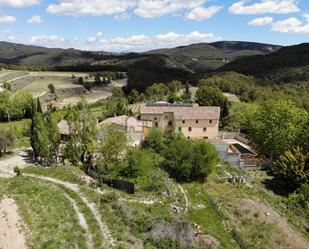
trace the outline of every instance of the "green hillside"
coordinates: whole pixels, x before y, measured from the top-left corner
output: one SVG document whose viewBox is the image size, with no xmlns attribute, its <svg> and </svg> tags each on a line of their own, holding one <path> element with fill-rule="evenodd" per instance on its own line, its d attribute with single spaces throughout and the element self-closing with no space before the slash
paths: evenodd
<svg viewBox="0 0 309 249">
<path fill-rule="evenodd" d="M 71 49 L 47 48 L 43 47 L 27 45 L 10 43 L 6 42 L 0 42 L 0 63 L 7 64 L 11 64 L 25 66 L 43 66 L 43 67 L 59 65 L 71 65 L 85 63 L 89 63 L 94 61 L 99 60 L 104 57 L 104 54 L 100 54 L 95 52 L 89 52 Z"/>
<path fill-rule="evenodd" d="M 240 57 L 256 55 L 261 55 L 268 54 L 272 52 L 276 51 L 281 48 L 281 46 L 266 44 L 246 42 L 226 41 L 222 41 L 208 44 L 206 43 L 195 44 L 168 49 L 163 49 L 153 50 L 146 53 L 151 54 L 164 54 L 169 56 L 175 59 L 189 68 L 196 72 L 205 72 L 216 69 L 224 65 L 229 62 L 234 60 Z"/>
<path fill-rule="evenodd" d="M 236 60 L 226 65 L 219 69 L 219 71 L 233 71 L 244 74 L 248 75 L 252 75 L 262 79 L 265 81 L 277 83 L 285 82 L 306 81 L 309 79 L 309 43 L 303 43 L 305 44 L 294 45 L 296 46 L 285 47 L 278 51 L 271 54 L 265 55 L 260 55 L 242 58 Z"/>
</svg>

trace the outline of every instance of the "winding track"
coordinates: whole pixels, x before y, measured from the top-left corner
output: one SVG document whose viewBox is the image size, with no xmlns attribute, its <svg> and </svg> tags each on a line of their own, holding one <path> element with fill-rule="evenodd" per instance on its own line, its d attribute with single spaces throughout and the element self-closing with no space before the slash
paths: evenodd
<svg viewBox="0 0 309 249">
<path fill-rule="evenodd" d="M 35 175 L 33 174 L 24 174 L 22 175 L 26 176 L 39 179 L 45 181 L 51 182 L 56 184 L 61 185 L 68 189 L 73 191 L 78 194 L 81 199 L 84 203 L 91 211 L 100 227 L 101 231 L 102 234 L 105 239 L 105 245 L 104 243 L 105 248 L 112 248 L 116 246 L 116 242 L 114 238 L 112 236 L 107 225 L 102 221 L 102 217 L 95 204 L 95 203 L 89 201 L 86 197 L 80 190 L 77 184 L 75 184 L 67 182 L 53 178 Z"/>
</svg>

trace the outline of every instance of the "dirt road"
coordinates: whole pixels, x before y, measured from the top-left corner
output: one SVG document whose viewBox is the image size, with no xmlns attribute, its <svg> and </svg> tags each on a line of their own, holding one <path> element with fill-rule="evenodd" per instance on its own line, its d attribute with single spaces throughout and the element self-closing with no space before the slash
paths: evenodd
<svg viewBox="0 0 309 249">
<path fill-rule="evenodd" d="M 25 231 L 25 225 L 22 220 L 18 213 L 18 207 L 14 199 L 8 198 L 3 198 L 0 203 L 0 248 L 5 249 L 23 249 L 27 248 L 26 245 L 26 235 L 21 231 Z"/>
<path fill-rule="evenodd" d="M 29 147 L 28 149 L 24 149 L 18 152 L 17 154 L 7 158 L 0 160 L 0 177 L 10 177 L 14 176 L 14 167 L 24 168 L 24 167 L 28 166 L 33 163 L 31 155 L 32 151 Z"/>
</svg>

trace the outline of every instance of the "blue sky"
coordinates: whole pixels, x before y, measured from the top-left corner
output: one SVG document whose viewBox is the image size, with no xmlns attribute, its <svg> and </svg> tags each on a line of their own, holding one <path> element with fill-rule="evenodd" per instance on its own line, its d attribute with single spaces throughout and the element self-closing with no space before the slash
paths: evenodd
<svg viewBox="0 0 309 249">
<path fill-rule="evenodd" d="M 125 51 L 143 51 L 163 47 L 171 47 L 201 42 L 209 42 L 221 40 L 230 40 L 253 41 L 284 45 L 291 45 L 309 41 L 309 0 L 169 0 L 0 0 L 0 40 L 51 47 L 71 47 L 90 50 Z"/>
</svg>

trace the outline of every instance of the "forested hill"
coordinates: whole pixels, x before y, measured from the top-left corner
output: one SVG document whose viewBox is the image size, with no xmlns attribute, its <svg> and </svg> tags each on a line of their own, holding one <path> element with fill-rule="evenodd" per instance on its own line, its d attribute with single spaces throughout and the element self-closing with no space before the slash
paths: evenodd
<svg viewBox="0 0 309 249">
<path fill-rule="evenodd" d="M 305 81 L 309 81 L 309 43 L 304 43 L 297 45 L 293 46 L 285 47 L 276 52 L 266 55 L 259 55 L 241 58 L 227 64 L 220 68 L 219 71 L 233 71 L 244 74 L 248 75 L 252 75 L 257 77 L 263 79 L 276 83 L 286 82 Z"/>
<path fill-rule="evenodd" d="M 89 63 L 94 61 L 99 60 L 103 57 L 104 53 L 100 53 L 83 51 L 72 49 L 48 48 L 36 46 L 19 44 L 4 42 L 0 42 L 0 63 L 7 64 L 11 64 L 25 66 L 46 66 L 44 67 L 59 65 L 72 65 L 76 64 Z"/>
<path fill-rule="evenodd" d="M 220 41 L 222 42 L 191 44 L 193 45 L 184 46 L 168 49 L 163 49 L 153 50 L 146 53 L 149 54 L 162 54 L 167 55 L 176 60 L 180 63 L 182 63 L 187 67 L 196 72 L 205 72 L 219 68 L 227 63 L 239 58 L 247 56 L 260 55 L 268 54 L 277 51 L 282 48 L 281 46 L 268 44 L 250 42 L 228 41 Z"/>
</svg>

